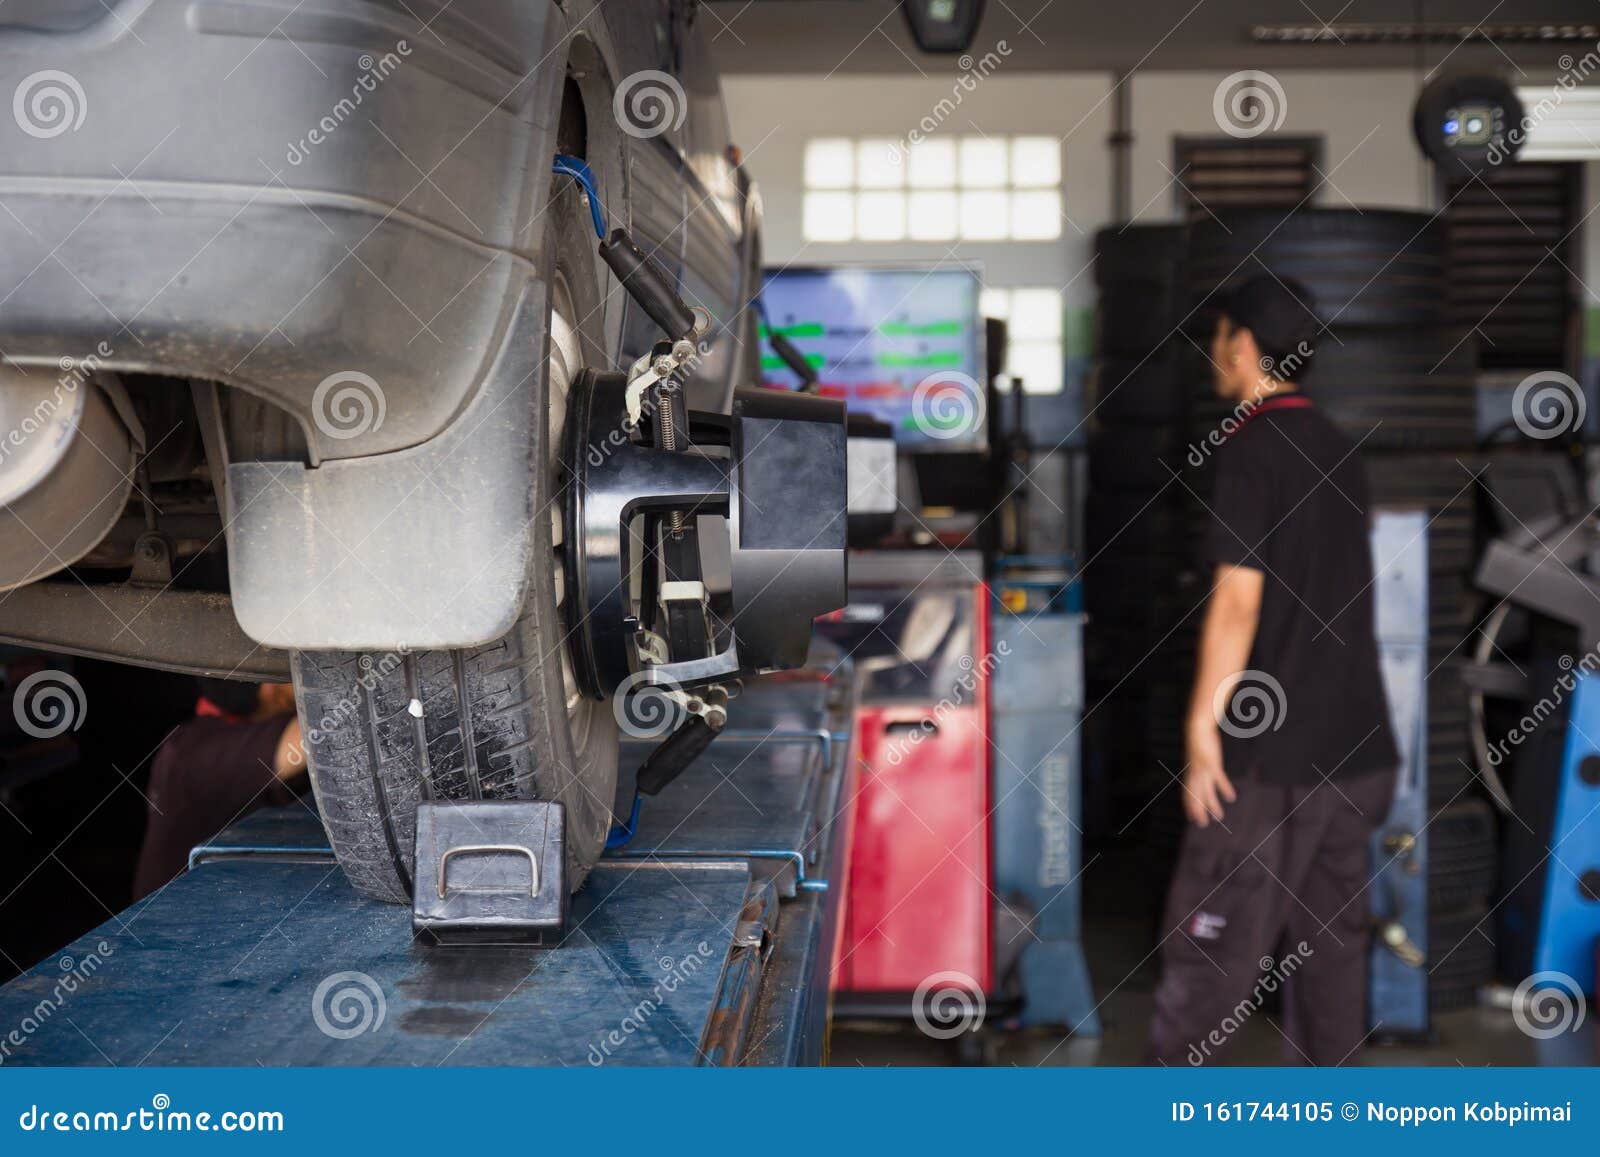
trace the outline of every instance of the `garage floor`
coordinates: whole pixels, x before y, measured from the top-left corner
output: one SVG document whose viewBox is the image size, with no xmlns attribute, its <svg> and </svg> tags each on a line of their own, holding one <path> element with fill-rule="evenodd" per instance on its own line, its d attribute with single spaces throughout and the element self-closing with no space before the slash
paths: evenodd
<svg viewBox="0 0 1600 1157">
<path fill-rule="evenodd" d="M 1029 1066 L 1140 1065 L 1156 979 L 1154 964 L 1138 967 L 1120 988 L 1108 992 L 1115 980 L 1118 939 L 1109 926 L 1090 930 L 1090 964 L 1096 975 L 1104 1029 L 1103 1037 L 1074 1039 L 1050 1034 L 1018 1034 L 1001 1041 L 993 1059 L 997 1064 Z M 1436 1017 L 1436 1040 L 1431 1043 L 1369 1046 L 1363 1056 L 1365 1065 L 1401 1065 L 1526 1066 L 1540 1063 L 1534 1042 L 1519 1031 L 1507 1011 L 1469 1008 Z M 837 1026 L 831 1038 L 830 1064 L 952 1066 L 960 1060 L 952 1042 L 928 1039 L 910 1025 L 864 1023 Z M 1224 1062 L 1231 1065 L 1278 1065 L 1283 1063 L 1283 1036 L 1274 1020 L 1265 1012 L 1244 1024 Z"/>
<path fill-rule="evenodd" d="M 1101 1038 L 1078 1038 L 1046 1033 L 1008 1034 L 999 1039 L 989 1058 L 992 1064 L 1026 1066 L 1120 1066 L 1141 1064 L 1158 972 L 1152 945 L 1152 925 L 1141 896 L 1125 895 L 1127 914 L 1116 916 L 1117 884 L 1137 877 L 1126 865 L 1103 860 L 1089 867 L 1086 883 L 1092 905 L 1085 927 L 1085 945 L 1103 1024 Z M 1529 1066 L 1543 1063 L 1600 1064 L 1600 1028 L 1592 1015 L 1574 1040 L 1563 1041 L 1558 1056 L 1550 1043 L 1540 1044 L 1519 1031 L 1509 1011 L 1472 1007 L 1435 1016 L 1435 1039 L 1426 1042 L 1373 1044 L 1366 1048 L 1360 1062 L 1370 1066 L 1394 1065 Z M 961 1063 L 955 1042 L 927 1038 L 909 1023 L 857 1022 L 836 1025 L 829 1044 L 831 1065 L 947 1066 Z M 1264 1011 L 1243 1024 L 1222 1063 L 1232 1065 L 1283 1065 L 1284 1037 L 1274 1018 Z"/>
</svg>

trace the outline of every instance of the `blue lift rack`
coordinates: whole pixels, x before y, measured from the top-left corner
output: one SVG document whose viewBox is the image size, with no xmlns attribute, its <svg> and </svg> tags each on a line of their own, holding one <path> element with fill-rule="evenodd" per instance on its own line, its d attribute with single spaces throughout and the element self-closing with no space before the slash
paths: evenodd
<svg viewBox="0 0 1600 1157">
<path fill-rule="evenodd" d="M 429 947 L 413 942 L 408 908 L 363 900 L 348 887 L 308 803 L 257 812 L 192 852 L 188 872 L 0 988 L 0 1023 L 33 1026 L 4 1063 L 44 1065 L 798 1065 L 821 1061 L 844 846 L 839 815 L 848 798 L 851 670 L 835 655 L 796 675 L 752 682 L 730 706 L 730 727 L 702 759 L 642 807 L 633 839 L 604 858 L 573 900 L 568 930 L 558 946 Z M 630 778 L 650 745 L 624 743 L 621 771 Z"/>
</svg>

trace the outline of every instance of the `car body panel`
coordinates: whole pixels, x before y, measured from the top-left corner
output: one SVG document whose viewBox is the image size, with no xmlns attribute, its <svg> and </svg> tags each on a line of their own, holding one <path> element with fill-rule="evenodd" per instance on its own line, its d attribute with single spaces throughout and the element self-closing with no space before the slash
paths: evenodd
<svg viewBox="0 0 1600 1157">
<path fill-rule="evenodd" d="M 18 364 L 52 365 L 105 345 L 102 368 L 218 381 L 290 413 L 305 435 L 303 460 L 229 461 L 226 522 L 233 601 L 247 635 L 283 648 L 466 647 L 498 638 L 520 613 L 528 579 L 532 483 L 533 386 L 545 340 L 542 216 L 569 58 L 584 53 L 590 159 L 611 216 L 628 223 L 693 301 L 713 313 L 715 339 L 689 390 L 692 405 L 725 405 L 733 386 L 750 235 L 700 180 L 721 172 L 708 155 L 683 154 L 706 135 L 693 116 L 659 139 L 618 131 L 608 97 L 620 81 L 641 70 L 695 68 L 681 84 L 698 95 L 717 90 L 704 52 L 681 52 L 693 32 L 685 8 L 658 0 L 417 0 L 408 4 L 331 0 L 133 0 L 43 13 L 20 0 L 0 12 L 0 91 L 64 93 L 66 121 L 50 121 L 46 104 L 0 120 L 0 344 Z M 655 336 L 596 257 L 612 369 L 644 350 Z"/>
</svg>

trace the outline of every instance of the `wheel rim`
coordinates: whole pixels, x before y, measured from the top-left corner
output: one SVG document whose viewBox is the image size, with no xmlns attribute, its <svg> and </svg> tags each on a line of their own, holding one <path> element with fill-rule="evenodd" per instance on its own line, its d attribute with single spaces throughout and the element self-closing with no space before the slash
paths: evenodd
<svg viewBox="0 0 1600 1157">
<path fill-rule="evenodd" d="M 566 713 L 575 754 L 582 754 L 597 703 L 582 692 L 577 680 L 572 651 L 574 643 L 567 613 L 564 538 L 565 530 L 562 503 L 555 499 L 562 494 L 565 471 L 562 460 L 565 428 L 572 386 L 584 364 L 577 308 L 565 276 L 557 271 L 552 283 L 547 376 L 547 468 L 552 499 L 549 509 L 556 605 L 563 642 L 560 653 L 561 675 Z"/>
</svg>

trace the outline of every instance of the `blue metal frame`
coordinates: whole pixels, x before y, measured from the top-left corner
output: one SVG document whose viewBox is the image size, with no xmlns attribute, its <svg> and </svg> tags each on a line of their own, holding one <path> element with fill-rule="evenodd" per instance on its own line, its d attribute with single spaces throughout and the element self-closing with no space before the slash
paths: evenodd
<svg viewBox="0 0 1600 1157">
<path fill-rule="evenodd" d="M 633 817 L 634 840 L 601 861 L 574 899 L 566 936 L 556 945 L 427 948 L 413 943 L 408 910 L 360 898 L 339 874 L 319 818 L 304 802 L 257 812 L 193 851 L 187 874 L 63 950 L 75 963 L 106 958 L 105 966 L 74 980 L 70 1022 L 58 1016 L 4 1058 L 6 1064 L 351 1064 L 648 1065 L 820 1063 L 825 1041 L 831 959 L 841 897 L 827 882 L 842 866 L 841 827 L 852 682 L 848 665 L 834 656 L 835 680 L 755 682 L 731 705 L 736 737 L 719 744 Z M 312 1009 L 323 984 L 340 976 L 382 997 L 382 1023 L 347 1039 L 320 1030 Z M 58 954 L 0 989 L 0 1023 L 19 1023 L 53 992 L 63 976 Z"/>
<path fill-rule="evenodd" d="M 1549 845 L 1550 858 L 1544 872 L 1541 924 L 1535 946 L 1533 972 L 1560 972 L 1572 978 L 1590 996 L 1596 993 L 1596 953 L 1600 938 L 1600 900 L 1585 898 L 1578 880 L 1590 872 L 1600 872 L 1600 783 L 1586 782 L 1579 767 L 1586 759 L 1600 756 L 1600 676 L 1579 669 L 1571 698 Z"/>
<path fill-rule="evenodd" d="M 1422 509 L 1379 509 L 1374 511 L 1371 537 L 1375 569 L 1376 627 L 1380 659 L 1400 760 L 1392 809 L 1372 838 L 1372 875 L 1368 901 L 1377 924 L 1400 927 L 1426 960 L 1428 949 L 1428 841 L 1429 797 L 1427 775 L 1428 579 L 1428 516 Z M 1381 1036 L 1417 1036 L 1430 1029 L 1427 966 L 1409 963 L 1375 936 L 1370 955 L 1369 1026 Z"/>
<path fill-rule="evenodd" d="M 996 753 L 992 762 L 994 891 L 1007 903 L 1019 902 L 1018 916 L 1030 927 L 1016 968 L 1024 999 L 1017 1019 L 1024 1026 L 1063 1026 L 1082 1036 L 1099 1036 L 1101 1027 L 1081 937 L 1082 904 L 1081 741 L 1079 726 L 1084 701 L 1081 615 L 1059 613 L 1066 600 L 1051 599 L 1051 613 L 1018 615 L 995 613 L 992 634 L 996 658 L 991 689 L 991 737 Z M 996 944 L 997 956 L 1007 947 Z"/>
</svg>

